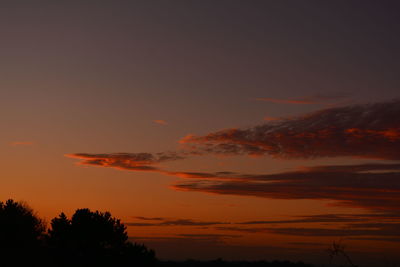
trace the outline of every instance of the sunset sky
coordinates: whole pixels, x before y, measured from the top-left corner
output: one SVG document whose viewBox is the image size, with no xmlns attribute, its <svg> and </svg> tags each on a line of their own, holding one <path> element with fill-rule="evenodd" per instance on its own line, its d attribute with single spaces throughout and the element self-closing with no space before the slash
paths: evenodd
<svg viewBox="0 0 400 267">
<path fill-rule="evenodd" d="M 9 198 L 25 201 L 48 222 L 62 211 L 70 216 L 78 208 L 109 211 L 124 222 L 133 241 L 144 243 L 155 250 L 161 259 L 195 259 L 298 260 L 328 264 L 330 258 L 325 251 L 332 242 L 342 242 L 356 262 L 376 262 L 399 263 L 400 232 L 400 5 L 398 1 L 359 1 L 279 0 L 273 1 L 205 0 L 61 1 L 5 1 L 0 4 L 0 64 L 1 170 L 0 202 Z"/>
</svg>

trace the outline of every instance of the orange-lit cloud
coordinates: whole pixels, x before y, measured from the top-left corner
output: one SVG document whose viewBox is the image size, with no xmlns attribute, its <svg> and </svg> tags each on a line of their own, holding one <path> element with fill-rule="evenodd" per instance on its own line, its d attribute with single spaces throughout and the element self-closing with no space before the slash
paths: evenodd
<svg viewBox="0 0 400 267">
<path fill-rule="evenodd" d="M 264 119 L 266 121 L 274 121 L 279 120 L 281 119 L 277 117 L 265 116 Z"/>
<path fill-rule="evenodd" d="M 360 165 L 303 167 L 296 171 L 273 174 L 252 174 L 229 172 L 176 172 L 160 169 L 152 165 L 163 161 L 181 159 L 174 154 L 167 154 L 159 153 L 155 155 L 146 153 L 119 154 L 75 154 L 71 156 L 84 160 L 81 164 L 137 171 L 152 171 L 171 176 L 194 180 L 175 184 L 172 188 L 177 190 L 207 192 L 211 193 L 261 197 L 275 199 L 309 199 L 332 200 L 337 205 L 356 207 L 377 211 L 399 211 L 398 204 L 400 202 L 400 164 L 368 164 Z M 192 224 L 197 223 L 183 220 L 179 221 L 165 220 L 161 218 L 156 218 L 162 222 L 139 223 L 144 226 L 179 223 L 184 224 Z M 155 218 L 147 218 L 147 220 L 155 220 Z"/>
<path fill-rule="evenodd" d="M 174 153 L 131 153 L 93 154 L 79 153 L 70 156 L 84 160 L 82 164 L 136 171 L 152 171 L 186 179 L 186 182 L 180 182 L 171 187 L 177 190 L 203 192 L 226 195 L 250 196 L 274 199 L 286 199 L 293 200 L 302 199 L 325 200 L 332 201 L 331 205 L 361 208 L 369 212 L 361 214 L 324 214 L 296 216 L 283 220 L 260 220 L 236 222 L 212 221 L 201 221 L 183 218 L 173 219 L 158 217 L 133 217 L 139 221 L 125 223 L 131 227 L 207 227 L 216 231 L 222 231 L 246 233 L 261 233 L 293 236 L 358 237 L 368 240 L 384 240 L 391 238 L 390 242 L 396 242 L 396 238 L 400 238 L 400 207 L 400 163 L 384 164 L 336 165 L 301 167 L 294 171 L 271 174 L 251 174 L 232 172 L 174 172 L 158 168 L 154 165 L 165 161 L 182 159 L 181 155 Z M 219 237 L 189 236 L 193 241 L 206 240 L 222 241 Z M 177 239 L 189 238 L 181 236 Z M 281 227 L 287 224 L 291 227 Z"/>
<path fill-rule="evenodd" d="M 127 170 L 146 171 L 157 171 L 159 168 L 152 166 L 162 162 L 177 160 L 183 157 L 174 152 L 163 152 L 161 153 L 153 153 L 155 154 L 147 153 L 112 153 L 94 154 L 84 153 L 66 154 L 67 157 L 75 158 L 83 160 L 79 164 L 104 167 L 108 167 Z"/>
<path fill-rule="evenodd" d="M 172 188 L 178 190 L 280 199 L 300 199 L 331 200 L 336 205 L 362 208 L 374 211 L 399 211 L 400 195 L 400 164 L 368 164 L 341 166 L 325 166 L 303 167 L 295 171 L 272 174 L 256 174 L 225 171 L 214 172 L 172 171 L 159 167 L 158 163 L 182 159 L 191 155 L 219 154 L 240 155 L 269 155 L 282 158 L 293 158 L 348 157 L 400 160 L 400 121 L 397 116 L 400 112 L 400 100 L 395 100 L 386 103 L 370 104 L 326 109 L 299 117 L 271 122 L 245 129 L 229 129 L 201 136 L 190 135 L 181 140 L 186 150 L 173 152 L 149 153 L 111 153 L 97 154 L 81 153 L 66 155 L 81 160 L 80 164 L 134 171 L 150 171 L 191 180 L 175 184 Z"/>
<path fill-rule="evenodd" d="M 239 155 L 268 155 L 281 158 L 306 158 L 339 157 L 346 156 L 360 158 L 387 159 L 396 160 L 400 159 L 400 120 L 396 119 L 400 111 L 400 100 L 390 102 L 325 109 L 317 112 L 289 119 L 283 119 L 244 129 L 229 129 L 207 134 L 203 136 L 189 135 L 180 140 L 184 150 L 170 152 L 152 153 L 110 153 L 98 154 L 82 153 L 70 154 L 66 156 L 82 159 L 82 164 L 132 170 L 158 170 L 153 165 L 166 161 L 183 159 L 190 155 L 218 154 Z M 184 177 L 201 176 L 211 176 L 205 173 L 183 172 L 172 172 L 168 174 Z"/>
<path fill-rule="evenodd" d="M 359 165 L 302 167 L 295 171 L 272 174 L 251 174 L 231 172 L 184 172 L 168 171 L 151 165 L 166 160 L 175 160 L 181 158 L 175 155 L 158 154 L 158 157 L 148 153 L 126 154 L 76 154 L 71 156 L 83 159 L 82 164 L 136 171 L 150 171 L 192 180 L 175 184 L 172 188 L 178 190 L 204 192 L 210 193 L 260 197 L 274 199 L 308 199 L 329 200 L 333 201 L 332 205 L 362 208 L 382 212 L 394 211 L 399 212 L 400 194 L 400 164 L 365 164 Z M 146 218 L 151 221 L 156 218 Z M 157 218 L 160 222 L 164 218 Z"/>
<path fill-rule="evenodd" d="M 154 123 L 162 125 L 167 125 L 168 123 L 164 120 L 153 120 Z"/>
<path fill-rule="evenodd" d="M 207 226 L 225 224 L 230 224 L 226 222 L 210 221 L 199 221 L 188 219 L 163 219 L 162 221 L 158 222 L 154 222 L 150 223 L 146 222 L 132 222 L 124 223 L 128 226 Z"/>
<path fill-rule="evenodd" d="M 302 116 L 270 122 L 245 129 L 227 129 L 201 136 L 189 135 L 183 138 L 180 142 L 188 150 L 195 154 L 209 154 L 207 153 L 238 155 L 269 155 L 281 158 L 305 158 L 338 157 L 347 156 L 361 158 L 372 158 L 400 160 L 400 121 L 397 116 L 400 112 L 400 100 L 375 104 L 359 105 L 327 109 Z"/>
</svg>

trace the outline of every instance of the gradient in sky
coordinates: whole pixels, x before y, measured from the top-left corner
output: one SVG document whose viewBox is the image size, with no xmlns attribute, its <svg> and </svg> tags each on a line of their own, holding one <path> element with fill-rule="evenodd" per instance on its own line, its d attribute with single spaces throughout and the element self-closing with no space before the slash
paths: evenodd
<svg viewBox="0 0 400 267">
<path fill-rule="evenodd" d="M 400 248 L 400 103 L 399 99 L 400 37 L 399 3 L 395 1 L 178 1 L 147 1 L 16 1 L 0 4 L 0 104 L 2 152 L 2 177 L 0 197 L 26 201 L 48 221 L 62 211 L 70 215 L 75 209 L 85 207 L 97 210 L 107 210 L 124 221 L 132 239 L 152 247 L 162 259 L 210 259 L 220 257 L 228 259 L 285 259 L 327 263 L 330 259 L 324 250 L 334 241 L 342 240 L 356 263 L 400 262 L 397 252 Z"/>
</svg>

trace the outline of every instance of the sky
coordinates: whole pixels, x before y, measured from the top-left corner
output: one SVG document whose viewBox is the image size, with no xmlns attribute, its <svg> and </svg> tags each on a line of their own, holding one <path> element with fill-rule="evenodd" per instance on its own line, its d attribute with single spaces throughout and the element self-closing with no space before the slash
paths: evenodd
<svg viewBox="0 0 400 267">
<path fill-rule="evenodd" d="M 11 198 L 26 202 L 48 222 L 62 211 L 69 215 L 79 208 L 108 211 L 125 222 L 131 239 L 155 249 L 159 258 L 166 259 L 282 259 L 329 263 L 329 257 L 325 250 L 334 242 L 342 242 L 356 263 L 399 263 L 400 235 L 400 90 L 400 34 L 399 3 L 395 1 L 316 1 L 171 0 L 99 1 L 39 1 L 4 1 L 0 5 L 0 118 L 3 124 L 1 132 L 1 201 Z"/>
</svg>

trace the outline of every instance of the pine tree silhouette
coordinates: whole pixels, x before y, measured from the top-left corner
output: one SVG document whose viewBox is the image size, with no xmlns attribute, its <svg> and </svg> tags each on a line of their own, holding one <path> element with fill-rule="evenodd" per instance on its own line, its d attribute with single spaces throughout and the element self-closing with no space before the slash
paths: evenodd
<svg viewBox="0 0 400 267">
<path fill-rule="evenodd" d="M 32 263 L 39 260 L 40 255 L 42 251 L 43 239 L 46 227 L 42 220 L 37 217 L 29 206 L 21 202 L 16 202 L 10 199 L 5 202 L 6 203 L 0 202 L 0 255 L 2 260 L 5 261 L 13 262 L 14 266 L 28 262 Z"/>
</svg>

